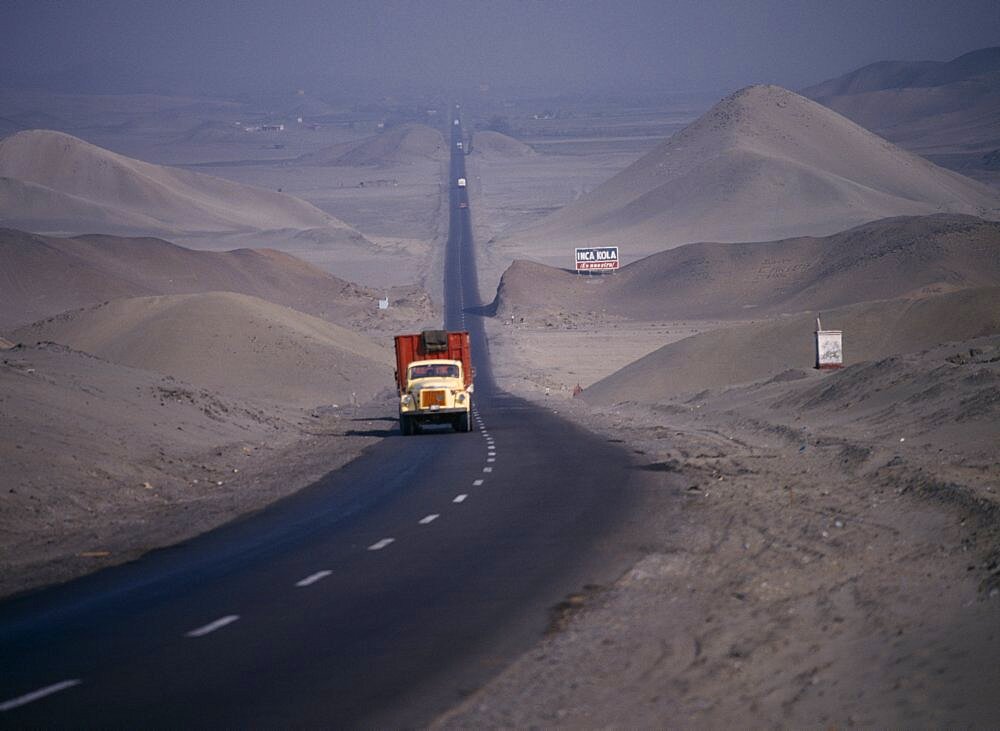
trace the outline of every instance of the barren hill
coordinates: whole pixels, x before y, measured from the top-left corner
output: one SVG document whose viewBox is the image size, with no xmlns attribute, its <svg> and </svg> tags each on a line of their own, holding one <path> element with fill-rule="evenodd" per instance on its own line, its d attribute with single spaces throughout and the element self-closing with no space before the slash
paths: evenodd
<svg viewBox="0 0 1000 731">
<path fill-rule="evenodd" d="M 354 392 L 359 400 L 366 400 L 392 384 L 392 359 L 389 351 L 356 333 L 318 318 L 247 295 L 228 293 L 199 294 L 119 299 L 87 309 L 68 313 L 14 331 L 13 338 L 28 344 L 53 341 L 116 363 L 170 375 L 200 386 L 271 400 L 306 405 L 348 403 Z"/>
<path fill-rule="evenodd" d="M 490 130 L 477 131 L 473 136 L 470 147 L 472 154 L 492 159 L 503 159 L 535 156 L 535 152 L 530 146 L 510 136 Z"/>
<path fill-rule="evenodd" d="M 594 404 L 610 404 L 623 401 L 653 402 L 680 394 L 727 386 L 780 375 L 790 369 L 808 369 L 814 365 L 814 347 L 815 313 L 805 313 L 703 333 L 666 345 L 585 389 L 583 397 Z M 1000 287 L 967 290 L 913 300 L 899 299 L 857 304 L 821 313 L 824 328 L 843 330 L 845 365 L 936 346 L 943 342 L 963 340 L 1000 333 Z"/>
<path fill-rule="evenodd" d="M 818 103 L 776 86 L 753 86 L 725 98 L 695 122 L 592 191 L 525 230 L 509 234 L 505 240 L 521 251 L 537 251 L 540 257 L 564 256 L 568 246 L 619 243 L 628 258 L 695 241 L 733 242 L 767 240 L 793 236 L 830 234 L 865 222 L 893 216 L 953 212 L 1000 219 L 1000 194 L 984 185 L 937 166 L 899 148 Z"/>
<path fill-rule="evenodd" d="M 252 295 L 345 325 L 373 308 L 376 299 L 384 295 L 338 278 L 286 253 L 267 249 L 241 249 L 225 252 L 194 251 L 156 238 L 125 238 L 97 235 L 68 238 L 46 237 L 9 229 L 0 229 L 0 331 L 69 310 L 92 305 L 119 297 L 228 291 Z M 413 293 L 402 293 L 421 314 L 425 303 Z M 406 311 L 406 301 L 399 306 Z"/>
<path fill-rule="evenodd" d="M 0 222 L 6 226 L 38 231 L 54 231 L 118 233 L 221 233 L 275 230 L 336 229 L 356 233 L 346 224 L 306 202 L 284 194 L 227 181 L 202 174 L 147 163 L 120 155 L 60 132 L 30 129 L 0 140 L 0 178 L 6 179 L 0 189 Z"/>
<path fill-rule="evenodd" d="M 732 244 L 704 243 L 686 245 L 649 256 L 609 276 L 587 277 L 524 260 L 515 261 L 502 276 L 496 299 L 497 314 L 521 316 L 599 312 L 635 320 L 749 318 L 769 314 L 838 307 L 857 302 L 1000 285 L 1000 223 L 950 213 L 932 216 L 885 219 L 823 238 L 806 237 L 766 243 Z"/>
<path fill-rule="evenodd" d="M 924 154 L 962 153 L 967 166 L 988 167 L 983 157 L 1000 146 L 997 131 L 1000 127 L 1000 47 L 979 50 L 947 62 L 880 62 L 805 89 L 802 93 L 899 145 Z"/>
<path fill-rule="evenodd" d="M 448 152 L 443 135 L 440 131 L 423 124 L 408 124 L 394 127 L 377 135 L 358 141 L 339 144 L 302 156 L 297 160 L 308 165 L 378 166 L 390 164 L 404 164 L 419 159 L 446 160 Z"/>
<path fill-rule="evenodd" d="M 804 89 L 803 94 L 814 99 L 892 89 L 940 86 L 989 74 L 1000 72 L 1000 46 L 978 50 L 965 54 L 947 62 L 931 61 L 883 61 L 868 65 L 845 74 Z"/>
</svg>

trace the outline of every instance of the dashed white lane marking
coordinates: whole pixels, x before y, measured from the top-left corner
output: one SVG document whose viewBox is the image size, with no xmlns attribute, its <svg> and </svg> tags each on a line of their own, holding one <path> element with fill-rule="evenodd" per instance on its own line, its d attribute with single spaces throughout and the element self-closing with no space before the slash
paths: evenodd
<svg viewBox="0 0 1000 731">
<path fill-rule="evenodd" d="M 295 583 L 296 587 L 306 587 L 331 575 L 332 571 L 328 570 L 324 570 L 313 574 Z"/>
<path fill-rule="evenodd" d="M 425 525 L 429 524 L 438 518 L 440 514 L 429 514 L 420 520 L 419 522 L 421 525 Z"/>
<path fill-rule="evenodd" d="M 454 503 L 460 503 L 464 502 L 467 498 L 469 496 L 466 494 L 458 494 L 453 500 Z"/>
<path fill-rule="evenodd" d="M 80 684 L 82 681 L 79 679 L 69 679 L 34 691 L 30 693 L 0 703 L 0 712 L 5 712 L 41 699 L 45 697 Z"/>
<path fill-rule="evenodd" d="M 204 636 L 235 622 L 239 619 L 239 615 L 227 615 L 201 627 L 187 632 L 185 636 L 195 638 Z"/>
<path fill-rule="evenodd" d="M 480 486 L 484 483 L 484 479 L 478 479 L 473 481 L 473 486 Z"/>
<path fill-rule="evenodd" d="M 486 473 L 491 473 L 493 470 L 493 468 L 489 466 L 483 468 L 483 472 Z"/>
<path fill-rule="evenodd" d="M 368 551 L 376 551 L 381 550 L 393 543 L 396 540 L 393 538 L 384 538 L 373 544 L 368 547 Z"/>
</svg>

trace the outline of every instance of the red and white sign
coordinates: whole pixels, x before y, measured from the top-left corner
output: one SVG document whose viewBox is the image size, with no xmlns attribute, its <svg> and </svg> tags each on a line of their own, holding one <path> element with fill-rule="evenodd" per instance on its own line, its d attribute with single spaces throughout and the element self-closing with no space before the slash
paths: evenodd
<svg viewBox="0 0 1000 731">
<path fill-rule="evenodd" d="M 575 248 L 575 267 L 577 271 L 614 270 L 619 269 L 619 249 L 616 245 L 608 247 Z"/>
</svg>

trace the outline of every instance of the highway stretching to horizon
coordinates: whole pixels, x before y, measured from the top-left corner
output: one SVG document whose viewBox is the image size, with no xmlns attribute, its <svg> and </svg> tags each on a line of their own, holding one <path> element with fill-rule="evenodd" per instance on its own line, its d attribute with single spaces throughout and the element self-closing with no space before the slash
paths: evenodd
<svg viewBox="0 0 1000 731">
<path fill-rule="evenodd" d="M 623 525 L 641 478 L 624 449 L 565 421 L 551 410 L 503 393 L 494 382 L 479 295 L 468 189 L 456 185 L 466 175 L 462 125 L 450 124 L 449 225 L 444 278 L 444 327 L 470 330 L 476 371 L 474 432 L 453 434 L 447 427 L 404 439 L 395 431 L 346 466 L 262 512 L 238 520 L 179 545 L 150 553 L 138 560 L 0 603 L 0 728 L 86 727 L 421 726 L 462 700 L 544 636 L 552 607 L 587 582 L 614 581 L 622 567 L 621 552 L 603 548 L 601 538 Z M 387 429 L 397 421 L 394 409 L 383 416 Z"/>
</svg>

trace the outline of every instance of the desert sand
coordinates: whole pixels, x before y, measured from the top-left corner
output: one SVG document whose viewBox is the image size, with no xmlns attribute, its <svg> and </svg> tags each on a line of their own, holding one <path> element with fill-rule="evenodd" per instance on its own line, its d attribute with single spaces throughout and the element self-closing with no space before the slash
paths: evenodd
<svg viewBox="0 0 1000 731">
<path fill-rule="evenodd" d="M 1000 276 L 1000 259 L 997 255 L 1000 224 L 966 216 L 943 214 L 933 216 L 886 219 L 823 238 L 812 237 L 748 244 L 692 244 L 661 252 L 632 263 L 610 276 L 585 276 L 526 260 L 516 260 L 501 277 L 494 304 L 497 315 L 536 322 L 546 317 L 567 317 L 589 313 L 633 320 L 704 318 L 750 319 L 805 310 L 824 310 L 870 300 L 938 293 L 995 284 Z"/>
<path fill-rule="evenodd" d="M 706 114 L 606 182 L 528 228 L 507 233 L 495 246 L 508 258 L 530 257 L 548 264 L 566 261 L 566 250 L 581 244 L 620 244 L 624 262 L 668 248 L 699 241 L 764 241 L 783 237 L 828 235 L 865 222 L 893 216 L 956 212 L 994 219 L 1000 217 L 1000 192 L 939 167 L 884 140 L 829 109 L 777 86 L 750 86 L 722 100 Z"/>
<path fill-rule="evenodd" d="M 231 183 L 210 176 L 146 163 L 119 155 L 63 133 L 32 129 L 0 140 L 0 177 L 6 179 L 0 214 L 6 225 L 41 232 L 100 233 L 237 233 L 247 231 L 328 229 L 344 236 L 357 235 L 348 225 L 296 198 L 271 191 Z"/>
<path fill-rule="evenodd" d="M 532 154 L 500 137 L 467 157 L 483 301 L 498 306 L 487 324 L 500 385 L 582 423 L 634 453 L 635 468 L 656 474 L 657 487 L 638 497 L 640 508 L 615 541 L 634 566 L 610 586 L 586 585 L 553 608 L 550 635 L 436 722 L 436 726 L 665 726 L 996 725 L 1000 612 L 997 439 L 1000 326 L 995 225 L 981 218 L 996 208 L 996 193 L 895 147 L 821 106 L 773 86 L 738 92 L 639 160 L 648 144 L 610 145 L 603 139 L 534 143 Z M 137 555 L 261 506 L 347 460 L 374 437 L 392 435 L 393 408 L 374 377 L 386 342 L 372 321 L 348 323 L 376 335 L 363 342 L 333 325 L 354 294 L 266 253 L 243 289 L 140 291 L 161 281 L 163 244 L 126 278 L 92 252 L 82 270 L 122 287 L 117 299 L 69 305 L 78 308 L 1 334 L 9 341 L 70 340 L 97 355 L 42 341 L 2 351 L 0 445 L 18 480 L 5 486 L 3 591 L 13 592 Z M 347 223 L 372 244 L 341 244 L 305 230 L 293 243 L 338 278 L 371 267 L 370 287 L 438 281 L 447 184 L 442 161 L 421 153 L 358 167 L 339 164 L 347 140 L 320 165 L 298 159 L 320 145 L 280 160 L 237 154 L 199 160 L 199 170 L 243 184 L 282 189 Z M 579 278 L 545 265 L 569 265 L 572 247 L 617 235 L 633 265 L 610 278 Z M 258 275 L 275 265 L 288 280 L 342 295 L 328 311 L 273 300 Z M 347 380 L 310 382 L 298 393 L 278 373 L 341 357 L 343 375 L 367 386 L 355 406 L 327 396 L 348 394 Z M 832 373 L 812 369 L 812 332 L 819 306 L 825 327 L 844 328 L 847 367 Z M 232 281 L 238 252 L 211 260 L 174 252 L 209 281 Z M 87 237 L 41 242 L 46 257 L 81 256 Z M 23 262 L 17 279 L 54 295 L 52 285 Z M 228 239 L 202 239 L 200 249 L 232 248 Z M 212 322 L 212 312 L 239 327 L 232 333 Z M 251 352 L 261 371 L 241 371 Z"/>
<path fill-rule="evenodd" d="M 171 545 L 254 510 L 307 485 L 351 459 L 383 430 L 384 405 L 355 407 L 330 401 L 315 409 L 220 392 L 167 375 L 121 365 L 50 343 L 0 350 L 0 458 L 4 465 L 2 509 L 0 516 L 0 594 L 10 595 L 133 559 L 154 548 Z"/>
<path fill-rule="evenodd" d="M 297 311 L 242 294 L 213 292 L 201 294 L 120 299 L 46 320 L 11 332 L 13 339 L 29 345 L 53 341 L 116 363 L 178 377 L 182 380 L 274 402 L 308 407 L 327 402 L 340 403 L 369 399 L 373 393 L 391 389 L 393 357 L 389 349 L 356 332 Z"/>
<path fill-rule="evenodd" d="M 476 166 L 477 230 L 488 231 L 486 266 L 511 259 L 492 298 L 497 315 L 488 322 L 495 373 L 505 388 L 547 405 L 634 452 L 636 467 L 659 475 L 660 488 L 642 496 L 644 507 L 619 538 L 636 553 L 634 567 L 611 586 L 583 586 L 552 609 L 550 636 L 436 723 L 436 727 L 660 727 L 912 725 L 992 724 L 1000 714 L 991 690 L 1000 681 L 992 658 L 1000 648 L 1000 556 L 997 382 L 1000 377 L 998 235 L 995 222 L 951 214 L 882 219 L 827 236 L 747 244 L 693 244 L 656 253 L 608 277 L 582 277 L 557 268 L 571 266 L 571 246 L 593 243 L 581 225 L 556 262 L 546 241 L 534 247 L 517 238 L 539 225 L 535 210 L 493 203 L 485 191 L 514 187 L 514 166 L 483 161 Z M 813 332 L 817 313 L 826 328 L 843 328 L 846 368 L 831 373 L 814 370 Z M 558 200 L 557 190 L 532 186 L 537 208 Z M 924 169 L 922 162 L 903 176 L 912 182 Z M 625 170 L 618 174 L 623 188 L 633 184 Z"/>
<path fill-rule="evenodd" d="M 101 215 L 63 227 L 72 209 L 39 208 L 39 231 L 82 230 L 86 235 L 59 237 L 11 229 L 0 231 L 0 333 L 5 334 L 0 392 L 4 487 L 1 594 L 15 593 L 131 559 L 151 549 L 183 540 L 298 490 L 351 459 L 396 423 L 392 403 L 391 335 L 438 324 L 435 305 L 420 283 L 432 266 L 429 253 L 440 229 L 441 160 L 419 156 L 404 163 L 387 148 L 384 167 L 325 167 L 271 160 L 243 137 L 230 138 L 217 123 L 155 146 L 146 140 L 151 131 L 189 125 L 192 112 L 157 117 L 148 100 L 132 100 L 149 114 L 136 116 L 138 132 L 118 136 L 116 145 L 168 159 L 192 155 L 200 163 L 242 157 L 244 182 L 140 162 L 61 133 L 25 132 L 7 140 L 11 172 L 45 181 L 12 180 L 13 188 L 37 188 L 45 205 L 53 201 L 53 184 L 74 190 L 64 194 Z M 271 187 L 262 170 L 297 178 L 304 170 L 312 193 L 347 201 L 347 209 L 375 221 L 379 203 L 405 202 L 397 216 L 381 216 L 375 244 L 329 213 Z M 123 229 L 114 224 L 137 222 L 142 238 L 109 235 Z M 383 176 L 395 177 L 406 167 L 401 185 L 360 185 Z M 370 287 L 353 281 L 366 268 L 376 274 Z M 115 186 L 138 193 L 123 206 Z M 313 264 L 288 254 L 288 250 L 307 252 Z M 98 103 L 60 98 L 59 105 Z M 170 240 L 151 238 L 168 226 Z M 233 248 L 264 243 L 281 248 Z M 298 141 L 309 137 L 303 130 L 292 130 Z"/>
<path fill-rule="evenodd" d="M 633 450 L 637 467 L 660 475 L 660 488 L 643 496 L 645 508 L 620 539 L 637 554 L 634 567 L 612 585 L 585 586 L 553 609 L 551 635 L 435 724 L 445 728 L 551 726 L 570 728 L 627 725 L 637 727 L 991 725 L 999 713 L 992 689 L 1000 682 L 994 657 L 1000 648 L 1000 586 L 998 518 L 997 391 L 1000 341 L 995 336 L 862 363 L 828 375 L 811 369 L 790 369 L 765 380 L 670 398 L 623 402 L 596 409 L 575 399 L 547 397 L 551 407 Z"/>
<path fill-rule="evenodd" d="M 423 124 L 404 124 L 377 135 L 357 141 L 343 143 L 300 156 L 296 161 L 308 165 L 367 167 L 390 167 L 397 164 L 407 164 L 421 158 L 439 161 L 448 161 L 450 152 L 441 131 Z"/>
<path fill-rule="evenodd" d="M 264 299 L 332 322 L 378 332 L 388 332 L 432 319 L 432 306 L 427 296 L 417 285 L 375 289 L 352 283 L 288 254 L 270 249 L 243 249 L 215 252 L 192 250 L 161 239 L 91 235 L 68 238 L 41 236 L 11 229 L 0 229 L 0 328 L 5 330 L 70 310 L 102 303 L 114 298 L 167 294 L 191 294 L 209 292 L 236 292 Z M 376 310 L 378 298 L 389 296 L 391 308 L 382 311 Z"/>
</svg>

